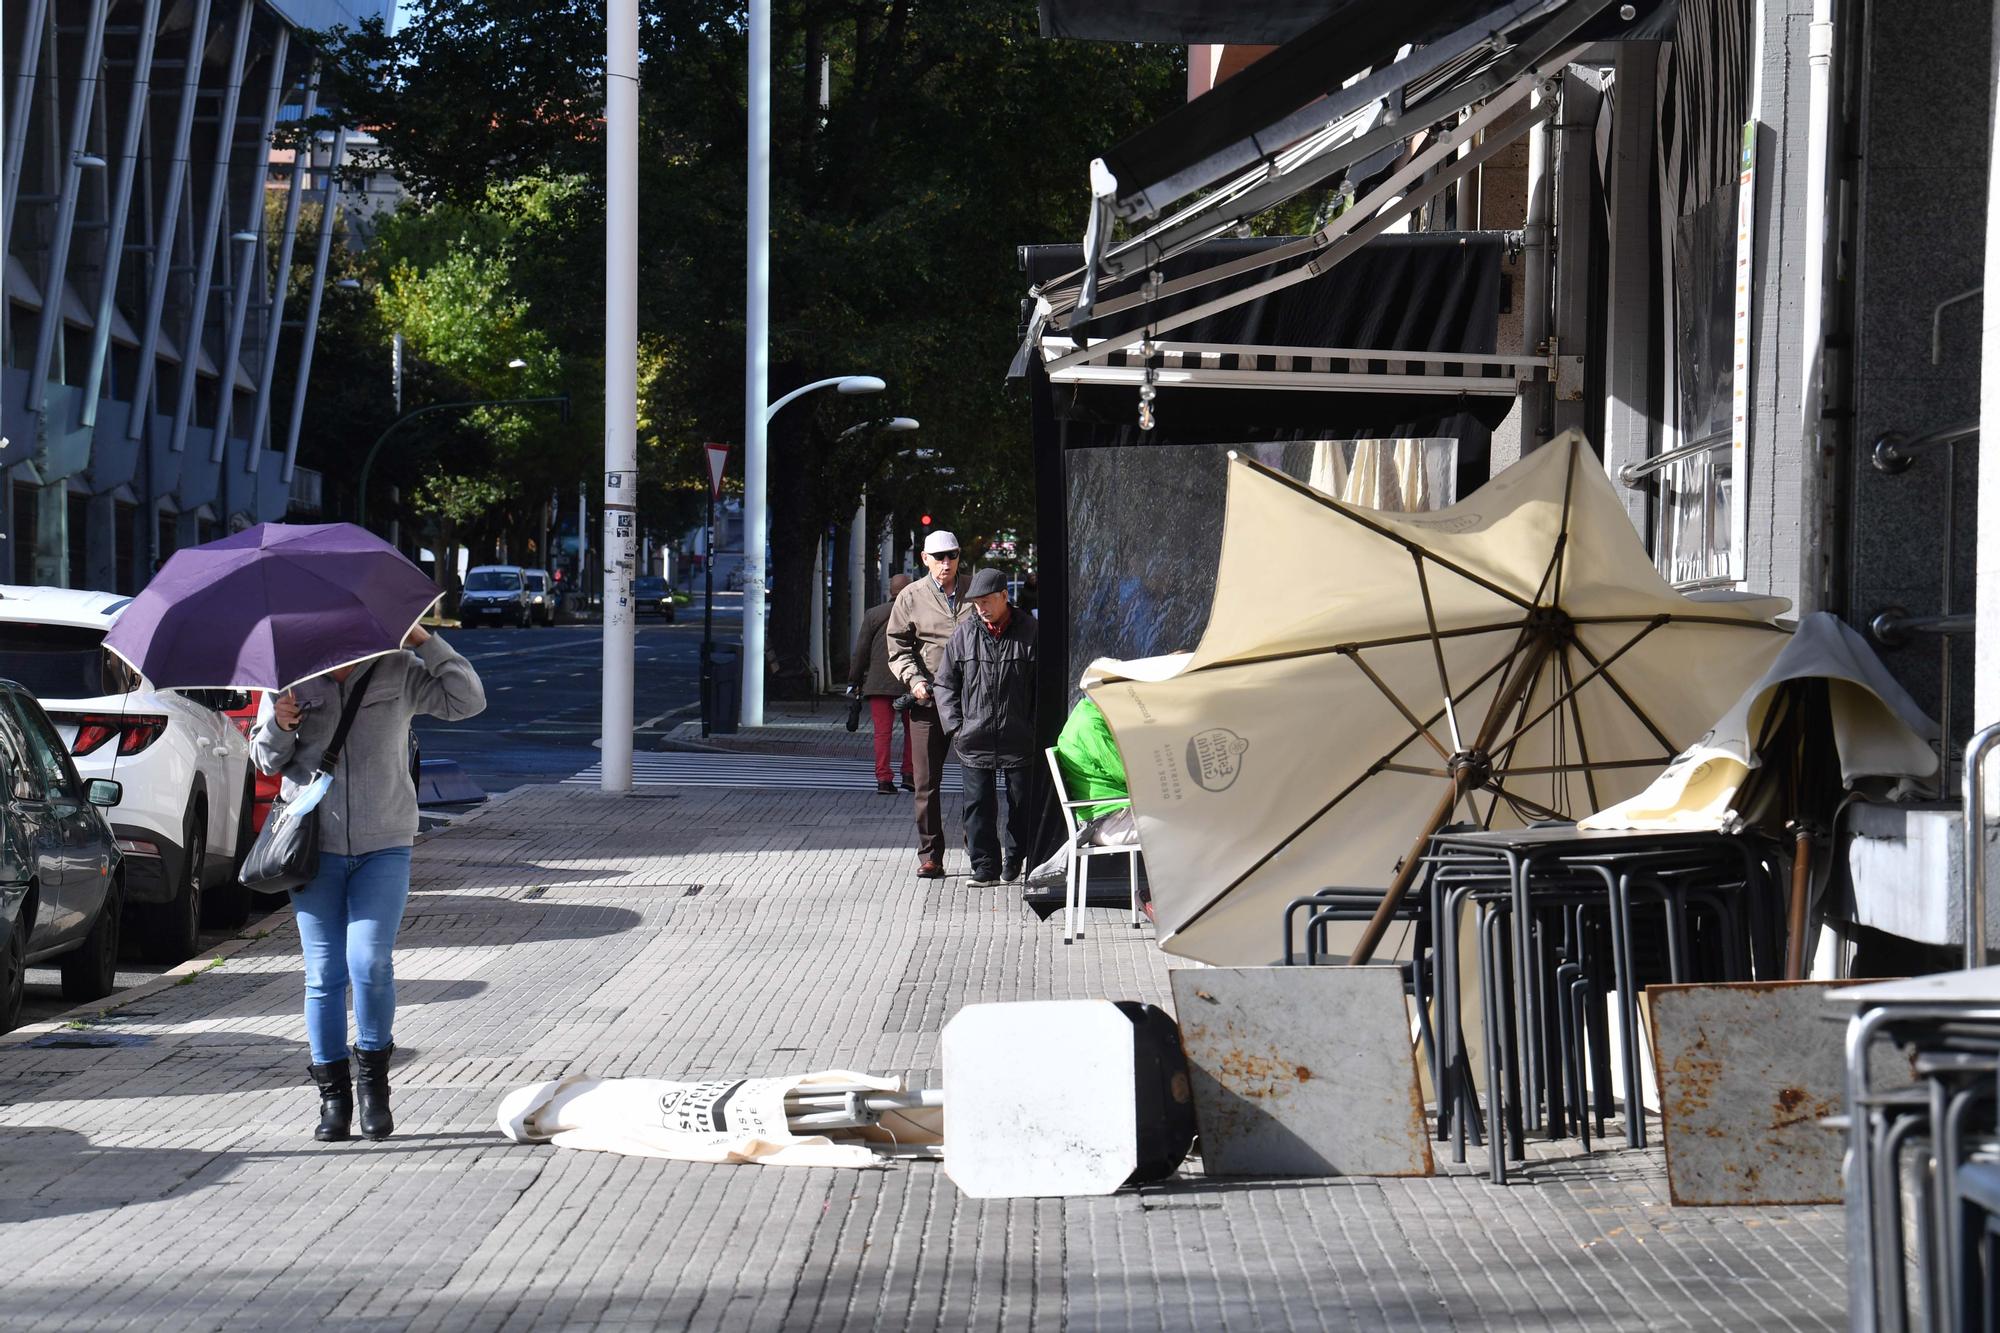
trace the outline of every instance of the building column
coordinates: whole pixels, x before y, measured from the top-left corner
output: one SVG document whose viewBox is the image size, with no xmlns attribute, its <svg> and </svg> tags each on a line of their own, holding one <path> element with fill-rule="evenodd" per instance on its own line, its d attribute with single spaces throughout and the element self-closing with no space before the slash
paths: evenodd
<svg viewBox="0 0 2000 1333">
<path fill-rule="evenodd" d="M 118 561 L 121 557 L 121 535 L 118 531 L 116 503 L 110 494 L 91 496 L 87 502 L 86 569 L 81 572 L 81 578 L 73 580 L 77 586 L 108 591 L 116 589 Z"/>
<path fill-rule="evenodd" d="M 1973 732 L 2000 722 L 2000 442 L 1986 436 L 1977 449 L 1978 502 L 1977 507 L 1975 674 Z M 1995 6 L 1990 78 L 1988 82 L 1990 139 L 1984 269 L 1988 286 L 2000 283 L 2000 6 Z M 2000 300 L 1988 296 L 1982 307 L 1982 368 L 1979 397 L 1980 421 L 2000 423 Z M 2000 787 L 2000 782 L 1988 781 L 1989 793 Z M 1997 807 L 1989 795 L 1988 812 Z"/>
<path fill-rule="evenodd" d="M 1597 69 L 1571 65 L 1562 80 L 1556 194 L 1553 312 L 1550 337 L 1559 357 L 1550 396 L 1552 435 L 1574 428 L 1589 434 L 1599 425 L 1586 394 L 1585 366 L 1589 347 L 1592 295 L 1591 279 L 1593 215 L 1599 206 L 1595 186 L 1595 136 L 1603 95 Z"/>
<path fill-rule="evenodd" d="M 1621 44 L 1616 64 L 1609 180 L 1608 271 L 1606 317 L 1606 397 L 1602 429 L 1603 462 L 1615 481 L 1623 467 L 1644 461 L 1655 449 L 1656 416 L 1651 396 L 1655 318 L 1652 280 L 1654 144 L 1659 46 L 1652 42 L 1633 42 Z M 1625 488 L 1618 488 L 1628 516 L 1650 549 L 1653 537 L 1648 488 Z"/>
<path fill-rule="evenodd" d="M 37 492 L 34 573 L 36 586 L 63 587 L 72 586 L 67 564 L 68 542 L 68 498 L 66 481 L 59 480 L 40 485 Z"/>
</svg>

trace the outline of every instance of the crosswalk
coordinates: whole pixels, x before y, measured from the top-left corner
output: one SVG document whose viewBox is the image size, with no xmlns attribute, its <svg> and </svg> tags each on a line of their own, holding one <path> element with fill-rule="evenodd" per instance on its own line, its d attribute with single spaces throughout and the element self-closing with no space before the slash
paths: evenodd
<svg viewBox="0 0 2000 1333">
<path fill-rule="evenodd" d="M 872 763 L 864 759 L 685 752 L 645 752 L 632 755 L 634 788 L 681 786 L 773 790 L 872 790 L 876 781 Z M 962 779 L 957 763 L 948 761 L 939 783 L 943 793 L 962 793 Z M 602 765 L 594 764 L 564 781 L 566 785 L 599 785 Z"/>
</svg>

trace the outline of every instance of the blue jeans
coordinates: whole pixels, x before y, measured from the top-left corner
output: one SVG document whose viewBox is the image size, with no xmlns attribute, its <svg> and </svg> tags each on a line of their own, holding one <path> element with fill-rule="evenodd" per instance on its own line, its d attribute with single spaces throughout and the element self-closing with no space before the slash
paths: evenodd
<svg viewBox="0 0 2000 1333">
<path fill-rule="evenodd" d="M 348 1059 L 347 1028 L 348 991 L 352 986 L 357 1047 L 379 1051 L 392 1045 L 395 996 L 392 950 L 410 888 L 411 847 L 393 847 L 355 857 L 322 853 L 317 877 L 291 894 L 304 954 L 306 981 L 304 1012 L 313 1062 L 322 1064 Z"/>
</svg>

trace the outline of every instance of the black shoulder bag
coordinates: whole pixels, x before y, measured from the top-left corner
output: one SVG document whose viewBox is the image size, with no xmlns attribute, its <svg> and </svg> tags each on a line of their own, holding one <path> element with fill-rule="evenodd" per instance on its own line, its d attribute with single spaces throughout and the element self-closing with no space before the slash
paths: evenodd
<svg viewBox="0 0 2000 1333">
<path fill-rule="evenodd" d="M 274 802 L 265 823 L 239 869 L 239 881 L 248 889 L 268 893 L 284 893 L 309 883 L 318 873 L 320 854 L 319 809 L 295 817 L 287 802 Z M 337 727 L 316 770 L 331 777 L 379 659 L 366 670 L 344 707 Z"/>
</svg>

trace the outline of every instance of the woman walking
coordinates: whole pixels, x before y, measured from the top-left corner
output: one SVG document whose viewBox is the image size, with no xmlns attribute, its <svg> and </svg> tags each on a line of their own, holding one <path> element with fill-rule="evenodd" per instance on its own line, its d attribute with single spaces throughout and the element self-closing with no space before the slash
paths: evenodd
<svg viewBox="0 0 2000 1333">
<path fill-rule="evenodd" d="M 418 827 L 416 795 L 408 765 L 408 735 L 413 715 L 426 714 L 448 721 L 472 717 L 485 707 L 484 689 L 469 662 L 440 639 L 414 626 L 398 651 L 305 681 L 281 695 L 265 694 L 253 740 L 253 759 L 262 772 L 282 775 L 284 800 L 313 778 L 350 703 L 354 718 L 332 772 L 332 785 L 318 805 L 321 853 L 317 877 L 291 893 L 304 955 L 306 982 L 304 1009 L 312 1060 L 310 1073 L 322 1096 L 316 1139 L 333 1142 L 349 1138 L 358 1085 L 362 1134 L 377 1141 L 393 1132 L 388 1080 L 395 1002 L 392 949 L 409 890 L 413 839 Z M 352 991 L 355 1037 L 350 1068 L 347 1014 Z"/>
</svg>

